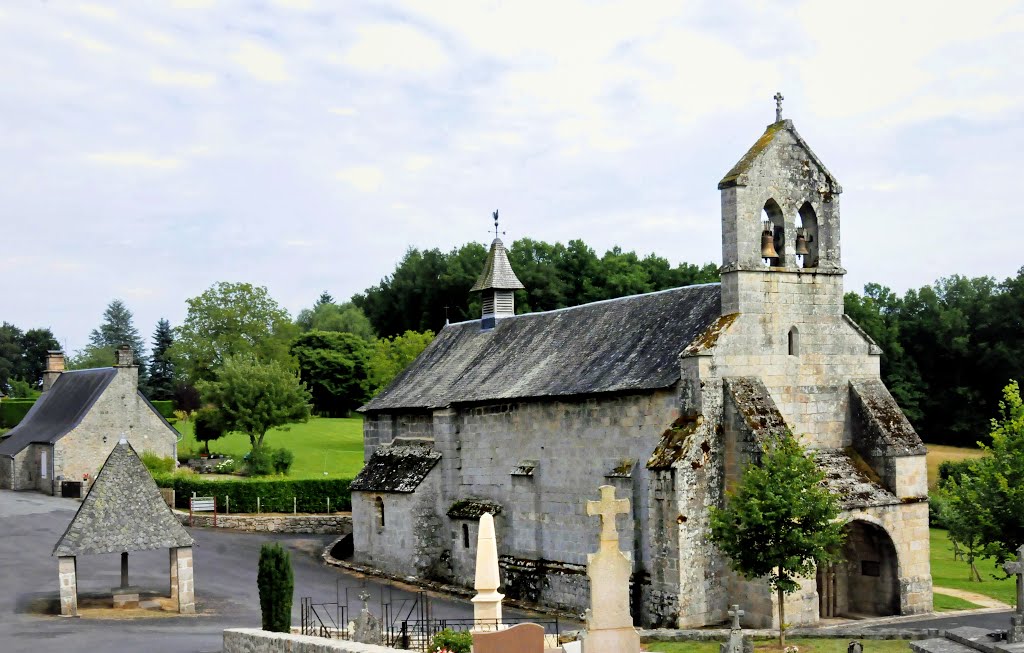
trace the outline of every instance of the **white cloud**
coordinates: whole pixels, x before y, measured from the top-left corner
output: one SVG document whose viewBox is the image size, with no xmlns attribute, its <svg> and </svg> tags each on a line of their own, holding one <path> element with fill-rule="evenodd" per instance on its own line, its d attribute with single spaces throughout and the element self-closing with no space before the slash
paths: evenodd
<svg viewBox="0 0 1024 653">
<path fill-rule="evenodd" d="M 111 45 L 87 35 L 80 34 L 69 30 L 62 32 L 62 37 L 67 40 L 82 48 L 93 52 L 106 53 L 110 53 L 115 50 Z"/>
<path fill-rule="evenodd" d="M 175 86 L 189 88 L 209 88 L 217 82 L 216 76 L 212 73 L 170 69 L 161 67 L 150 68 L 149 78 L 152 82 L 160 85 Z"/>
<path fill-rule="evenodd" d="M 78 5 L 78 10 L 83 13 L 94 17 L 109 21 L 118 20 L 120 16 L 117 11 L 109 7 L 87 3 L 82 3 Z"/>
<path fill-rule="evenodd" d="M 348 117 L 357 115 L 358 111 L 354 108 L 345 106 L 346 107 L 334 107 L 328 110 L 330 113 L 335 115 Z"/>
<path fill-rule="evenodd" d="M 308 10 L 313 8 L 314 4 L 311 0 L 272 0 L 272 3 L 276 6 L 287 9 L 302 10 Z"/>
<path fill-rule="evenodd" d="M 386 74 L 390 73 L 428 75 L 440 72 L 449 66 L 450 60 L 440 42 L 418 29 L 406 24 L 394 23 L 383 23 L 358 27 L 356 40 L 339 61 L 348 67 L 365 74 Z"/>
<path fill-rule="evenodd" d="M 433 162 L 433 158 L 431 156 L 420 154 L 414 154 L 406 157 L 403 165 L 406 170 L 413 172 L 419 172 L 430 166 Z"/>
<path fill-rule="evenodd" d="M 251 76 L 260 81 L 276 83 L 287 81 L 289 78 L 284 59 L 277 51 L 257 42 L 250 40 L 242 43 L 231 57 L 237 63 L 243 67 Z"/>
<path fill-rule="evenodd" d="M 152 43 L 164 46 L 176 45 L 176 40 L 166 33 L 159 30 L 151 29 L 146 29 L 141 32 L 144 39 Z"/>
<path fill-rule="evenodd" d="M 378 167 L 370 165 L 359 165 L 344 168 L 335 173 L 336 178 L 344 181 L 357 190 L 364 192 L 376 192 L 380 187 L 383 180 L 383 173 Z"/>
<path fill-rule="evenodd" d="M 184 163 L 180 158 L 154 156 L 143 152 L 135 151 L 112 151 L 110 152 L 99 152 L 86 155 L 87 159 L 95 163 L 107 165 L 165 170 L 177 169 Z"/>
</svg>

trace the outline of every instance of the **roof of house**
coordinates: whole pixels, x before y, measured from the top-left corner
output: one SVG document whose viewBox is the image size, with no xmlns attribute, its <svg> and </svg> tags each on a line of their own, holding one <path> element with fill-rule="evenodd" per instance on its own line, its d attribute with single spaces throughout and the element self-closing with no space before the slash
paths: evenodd
<svg viewBox="0 0 1024 653">
<path fill-rule="evenodd" d="M 114 367 L 62 372 L 48 391 L 42 394 L 18 425 L 11 430 L 8 436 L 0 445 L 0 455 L 13 456 L 32 443 L 54 443 L 78 425 L 118 372 Z"/>
<path fill-rule="evenodd" d="M 377 447 L 371 457 L 350 484 L 350 491 L 360 491 L 408 493 L 415 491 L 441 458 L 441 454 L 425 443 L 406 442 L 398 440 L 394 443 Z"/>
<path fill-rule="evenodd" d="M 469 292 L 493 289 L 516 290 L 525 288 L 516 275 L 507 256 L 507 252 L 502 241 L 496 237 L 492 243 L 482 272 Z"/>
<path fill-rule="evenodd" d="M 386 388 L 360 410 L 431 409 L 458 403 L 658 389 L 671 386 L 680 378 L 679 355 L 720 316 L 720 284 L 704 284 L 592 303 L 553 311 L 519 315 L 498 320 L 493 329 L 482 330 L 479 319 L 445 326 L 427 349 Z"/>
<path fill-rule="evenodd" d="M 129 443 L 123 441 L 115 445 L 72 521 L 54 547 L 53 555 L 64 556 L 111 553 L 193 546 L 193 539 L 177 520 L 162 498 L 154 480 Z"/>
</svg>

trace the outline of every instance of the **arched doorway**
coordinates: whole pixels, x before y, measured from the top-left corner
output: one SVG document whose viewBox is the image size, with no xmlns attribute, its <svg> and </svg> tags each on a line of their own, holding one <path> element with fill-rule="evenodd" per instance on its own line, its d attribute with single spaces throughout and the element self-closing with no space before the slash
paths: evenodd
<svg viewBox="0 0 1024 653">
<path fill-rule="evenodd" d="M 841 616 L 882 616 L 899 614 L 900 597 L 897 553 L 890 537 L 882 527 L 863 521 L 855 520 L 846 525 L 847 536 L 843 551 L 844 561 L 819 569 L 817 575 L 820 614 L 822 618 Z"/>
</svg>

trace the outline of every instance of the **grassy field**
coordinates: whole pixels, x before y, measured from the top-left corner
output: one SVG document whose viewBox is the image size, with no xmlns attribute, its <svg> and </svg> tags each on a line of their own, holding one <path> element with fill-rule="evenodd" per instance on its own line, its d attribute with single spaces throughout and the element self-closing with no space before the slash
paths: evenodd
<svg viewBox="0 0 1024 653">
<path fill-rule="evenodd" d="M 1015 581 L 1011 578 L 997 581 L 991 577 L 996 571 L 994 564 L 991 560 L 982 560 L 975 562 L 983 582 L 969 581 L 969 568 L 966 562 L 954 559 L 951 545 L 945 530 L 939 529 L 931 529 L 930 554 L 933 586 L 959 589 L 985 595 L 1012 605 L 1015 601 Z"/>
<path fill-rule="evenodd" d="M 960 610 L 973 609 L 981 608 L 981 606 L 961 598 L 947 595 L 936 591 L 933 594 L 933 607 L 936 612 Z"/>
<path fill-rule="evenodd" d="M 270 446 L 289 448 L 295 456 L 289 478 L 352 478 L 363 466 L 362 418 L 312 418 L 308 423 L 292 425 L 288 430 L 275 429 L 267 433 L 264 443 Z M 243 434 L 233 433 L 211 443 L 211 452 L 227 454 L 239 461 L 251 449 L 248 437 Z M 184 437 L 179 444 L 179 455 L 204 452 L 203 445 L 195 441 L 191 423 L 176 425 Z"/>
<path fill-rule="evenodd" d="M 786 638 L 787 646 L 792 645 L 799 647 L 800 653 L 846 653 L 850 638 Z M 666 653 L 718 653 L 720 645 L 719 641 L 695 642 L 669 642 L 651 643 L 644 645 L 647 651 Z M 909 649 L 907 642 L 903 640 L 872 640 L 865 643 L 865 649 L 869 649 L 873 653 L 906 653 Z M 778 651 L 778 641 L 773 639 L 769 640 L 755 640 L 755 650 Z"/>
<path fill-rule="evenodd" d="M 928 444 L 927 466 L 929 489 L 935 490 L 938 479 L 938 468 L 941 462 L 948 460 L 960 460 L 980 457 L 984 454 L 979 450 L 974 448 L 966 448 L 941 445 Z"/>
</svg>

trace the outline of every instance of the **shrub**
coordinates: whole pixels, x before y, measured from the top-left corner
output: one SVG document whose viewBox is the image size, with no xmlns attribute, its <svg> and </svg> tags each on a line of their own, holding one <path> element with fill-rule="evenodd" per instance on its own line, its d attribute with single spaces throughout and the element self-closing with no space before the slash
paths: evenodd
<svg viewBox="0 0 1024 653">
<path fill-rule="evenodd" d="M 262 617 L 262 628 L 267 631 L 289 633 L 291 629 L 291 610 L 294 586 L 294 580 L 289 553 L 277 543 L 267 543 L 262 545 L 260 554 L 257 579 Z"/>
<path fill-rule="evenodd" d="M 294 454 L 289 449 L 283 448 L 278 448 L 271 451 L 271 456 L 274 470 L 280 474 L 287 474 L 294 460 Z"/>
<path fill-rule="evenodd" d="M 274 467 L 271 447 L 256 447 L 246 457 L 246 465 L 247 473 L 251 476 L 266 476 L 274 474 Z"/>
<path fill-rule="evenodd" d="M 0 427 L 9 428 L 13 428 L 20 422 L 35 403 L 36 399 L 6 399 L 0 402 Z"/>
<path fill-rule="evenodd" d="M 155 409 L 166 419 L 174 418 L 174 402 L 171 400 L 151 400 L 150 402 Z"/>
<path fill-rule="evenodd" d="M 194 418 L 194 436 L 197 442 L 204 442 L 206 446 L 206 453 L 210 453 L 209 442 L 218 439 L 224 435 L 224 431 L 219 421 L 219 416 L 215 408 L 207 407 L 196 412 Z"/>
<path fill-rule="evenodd" d="M 233 458 L 227 458 L 227 459 L 217 464 L 214 468 L 216 473 L 225 474 L 230 474 L 238 470 L 239 464 Z"/>
<path fill-rule="evenodd" d="M 257 497 L 260 501 L 260 510 L 270 512 L 292 512 L 294 499 L 298 512 L 321 513 L 326 511 L 328 497 L 332 511 L 346 511 L 351 509 L 350 479 L 305 479 L 301 480 L 270 478 L 237 479 L 225 480 L 205 479 L 198 475 L 179 472 L 175 474 L 161 474 L 154 477 L 159 487 L 173 487 L 176 491 L 176 507 L 187 510 L 189 497 L 194 493 L 198 496 L 217 496 L 218 511 L 224 511 L 229 501 L 231 512 L 257 513 Z"/>
<path fill-rule="evenodd" d="M 472 645 L 472 634 L 467 631 L 455 631 L 449 628 L 445 628 L 434 636 L 430 650 L 434 651 L 439 649 L 446 650 L 452 653 L 470 653 Z"/>
<path fill-rule="evenodd" d="M 942 487 L 947 480 L 951 478 L 959 478 L 963 476 L 976 476 L 976 471 L 977 459 L 965 459 L 961 460 L 945 460 L 940 463 L 938 469 L 938 477 L 937 486 Z"/>
<path fill-rule="evenodd" d="M 173 472 L 175 468 L 175 459 L 171 457 L 161 457 L 151 452 L 143 452 L 141 456 L 141 460 L 146 467 L 152 474 L 161 473 L 167 474 Z"/>
</svg>

